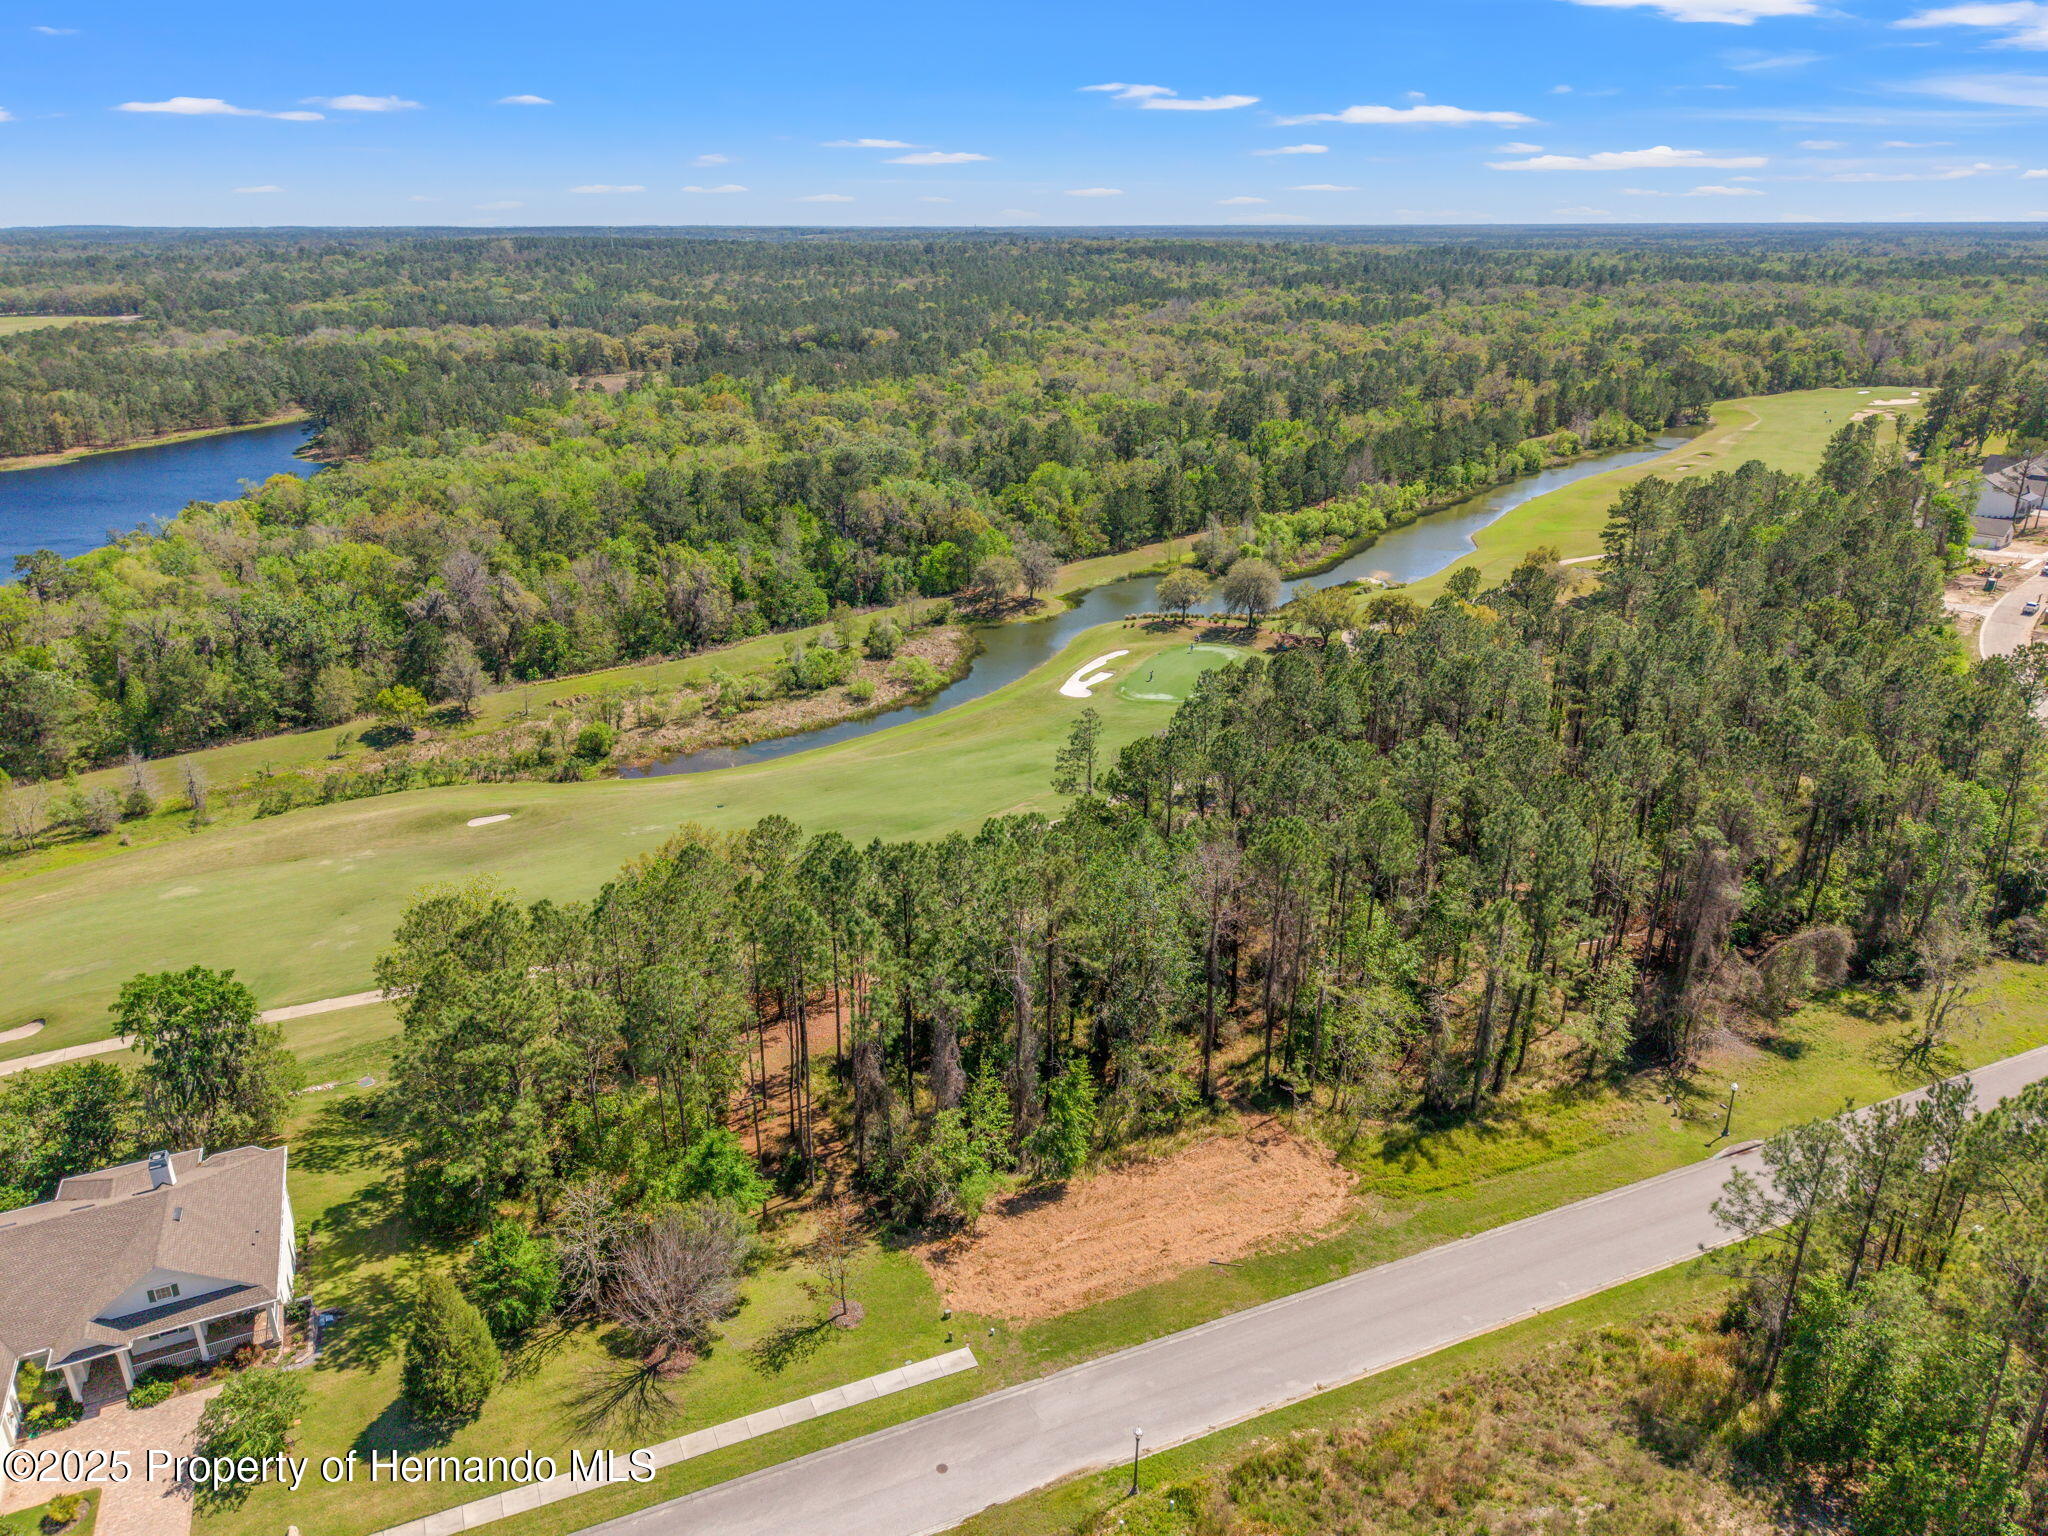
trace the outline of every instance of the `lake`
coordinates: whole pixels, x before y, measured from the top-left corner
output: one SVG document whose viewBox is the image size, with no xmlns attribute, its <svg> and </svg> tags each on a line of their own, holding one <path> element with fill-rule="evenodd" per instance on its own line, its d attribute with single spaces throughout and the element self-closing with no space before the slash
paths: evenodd
<svg viewBox="0 0 2048 1536">
<path fill-rule="evenodd" d="M 311 423 L 299 421 L 99 454 L 49 466 L 0 472 L 0 579 L 6 579 L 13 556 L 45 548 L 70 557 L 104 545 L 113 537 L 175 514 L 193 500 L 216 501 L 238 497 L 244 481 L 260 481 L 278 473 L 312 474 L 319 466 L 293 455 L 312 433 Z"/>
<path fill-rule="evenodd" d="M 981 646 L 968 673 L 927 699 L 880 714 L 738 747 L 702 749 L 620 771 L 623 778 L 692 773 L 767 761 L 865 735 L 947 710 L 986 694 L 1044 665 L 1081 631 L 1158 609 L 1156 574 L 1108 583 L 1088 591 L 1063 611 L 1045 619 L 981 626 L 975 634 Z M 1304 581 L 1314 587 L 1364 579 L 1410 582 L 1432 575 L 1473 551 L 1472 535 L 1511 510 L 1547 492 L 1591 476 L 1648 462 L 1686 440 L 1666 435 L 1647 446 L 1586 458 L 1495 486 L 1380 536 L 1374 543 Z M 1220 612 L 1220 603 L 1212 601 L 1202 611 Z M 1290 583 L 1290 593 L 1305 583 Z"/>
</svg>

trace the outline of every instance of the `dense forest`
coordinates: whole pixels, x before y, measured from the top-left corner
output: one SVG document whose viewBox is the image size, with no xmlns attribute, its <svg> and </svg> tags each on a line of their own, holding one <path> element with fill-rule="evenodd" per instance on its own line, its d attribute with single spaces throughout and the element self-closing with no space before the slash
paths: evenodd
<svg viewBox="0 0 2048 1536">
<path fill-rule="evenodd" d="M 486 680 L 558 675 L 816 621 L 836 608 L 962 591 L 1008 556 L 1076 557 L 1210 529 L 1219 560 L 1248 551 L 1276 561 L 1359 537 L 1462 491 L 1697 418 L 1714 399 L 1799 387 L 1996 374 L 1999 412 L 2039 396 L 2021 368 L 2044 296 L 2035 262 L 2009 241 L 1812 238 L 1803 243 L 1438 244 L 1046 239 L 777 241 L 498 234 L 489 236 L 15 240 L 0 246 L 0 312 L 124 312 L 131 325 L 40 329 L 0 338 L 0 455 L 258 418 L 295 403 L 315 414 L 324 451 L 347 461 L 307 482 L 284 479 L 72 561 L 33 555 L 0 597 L 0 769 L 21 777 L 345 718 L 392 683 L 441 699 Z"/>
</svg>

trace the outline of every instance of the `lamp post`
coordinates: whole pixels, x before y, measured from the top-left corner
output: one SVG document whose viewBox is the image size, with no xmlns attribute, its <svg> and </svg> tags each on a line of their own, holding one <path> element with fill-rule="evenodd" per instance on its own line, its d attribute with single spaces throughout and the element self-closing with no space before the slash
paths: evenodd
<svg viewBox="0 0 2048 1536">
<path fill-rule="evenodd" d="M 1732 1117 L 1739 1085 L 1731 1080 L 1723 1131 L 1718 1139 L 1727 1139 L 1732 1129 Z"/>
<path fill-rule="evenodd" d="M 1143 1432 L 1141 1428 L 1133 1428 L 1133 1453 L 1130 1491 L 1130 1496 L 1135 1497 L 1139 1491 L 1139 1461 Z"/>
</svg>

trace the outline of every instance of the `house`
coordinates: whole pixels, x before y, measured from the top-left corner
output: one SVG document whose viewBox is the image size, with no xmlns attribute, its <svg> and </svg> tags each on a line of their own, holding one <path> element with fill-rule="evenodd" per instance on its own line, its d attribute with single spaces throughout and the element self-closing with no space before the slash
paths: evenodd
<svg viewBox="0 0 2048 1536">
<path fill-rule="evenodd" d="M 204 1361 L 257 1339 L 280 1340 L 295 1271 L 293 1217 L 286 1186 L 287 1151 L 249 1146 L 217 1152 L 152 1152 L 147 1159 L 64 1179 L 50 1200 L 0 1214 L 0 1450 L 13 1445 L 20 1426 L 14 1376 L 25 1360 L 57 1372 L 81 1406 L 124 1395 L 144 1367 Z"/>
<path fill-rule="evenodd" d="M 2017 457 L 1994 454 L 1985 460 L 1977 501 L 1972 510 L 1972 547 L 1999 549 L 2009 545 L 2017 533 L 2028 531 L 2041 511 L 2048 491 L 2048 457 Z"/>
</svg>

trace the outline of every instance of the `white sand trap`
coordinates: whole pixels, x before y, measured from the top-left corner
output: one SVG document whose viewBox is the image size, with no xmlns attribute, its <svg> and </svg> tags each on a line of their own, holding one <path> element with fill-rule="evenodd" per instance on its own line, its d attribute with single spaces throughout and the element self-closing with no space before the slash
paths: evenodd
<svg viewBox="0 0 2048 1536">
<path fill-rule="evenodd" d="M 500 813 L 473 818 L 467 821 L 466 826 L 473 828 L 503 822 L 511 819 L 511 813 Z"/>
<path fill-rule="evenodd" d="M 1919 403 L 1919 398 L 1915 396 L 1897 398 L 1872 401 L 1873 407 L 1896 407 L 1912 405 Z"/>
<path fill-rule="evenodd" d="M 0 1031 L 0 1044 L 28 1038 L 40 1032 L 44 1027 L 44 1020 L 38 1019 L 23 1025 Z"/>
<path fill-rule="evenodd" d="M 1120 649 L 1097 657 L 1083 664 L 1060 686 L 1059 693 L 1066 697 L 1084 699 L 1092 697 L 1092 689 L 1113 677 L 1113 672 L 1096 670 L 1113 660 L 1130 653 Z"/>
</svg>

